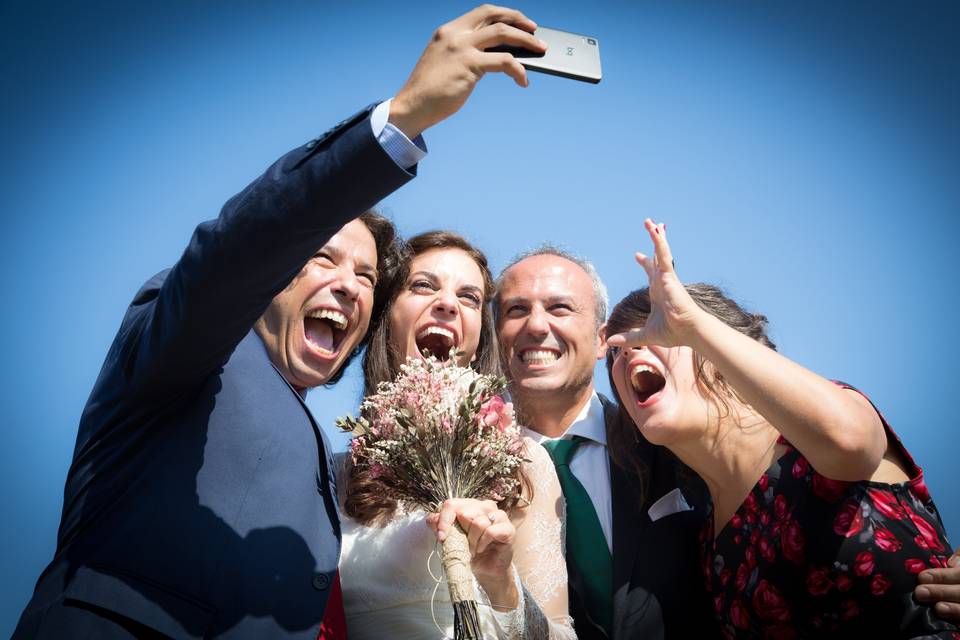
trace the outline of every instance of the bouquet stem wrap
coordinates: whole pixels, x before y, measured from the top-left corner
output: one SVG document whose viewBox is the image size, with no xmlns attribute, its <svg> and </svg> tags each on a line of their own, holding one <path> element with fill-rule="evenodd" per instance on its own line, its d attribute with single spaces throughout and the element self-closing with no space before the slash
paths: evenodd
<svg viewBox="0 0 960 640">
<path fill-rule="evenodd" d="M 472 572 L 470 568 L 470 552 L 467 537 L 458 522 L 449 532 L 442 545 L 441 558 L 454 611 L 454 636 L 456 640 L 478 640 L 482 638 Z"/>
</svg>

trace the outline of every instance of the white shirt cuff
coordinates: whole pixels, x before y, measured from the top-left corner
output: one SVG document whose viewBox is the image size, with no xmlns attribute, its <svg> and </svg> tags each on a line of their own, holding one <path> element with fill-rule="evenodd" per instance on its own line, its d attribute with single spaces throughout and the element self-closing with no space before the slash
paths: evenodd
<svg viewBox="0 0 960 640">
<path fill-rule="evenodd" d="M 391 99 L 378 105 L 372 113 L 370 121 L 373 133 L 384 150 L 399 167 L 405 170 L 414 166 L 427 155 L 427 149 L 421 134 L 413 142 L 401 131 L 388 121 Z"/>
</svg>

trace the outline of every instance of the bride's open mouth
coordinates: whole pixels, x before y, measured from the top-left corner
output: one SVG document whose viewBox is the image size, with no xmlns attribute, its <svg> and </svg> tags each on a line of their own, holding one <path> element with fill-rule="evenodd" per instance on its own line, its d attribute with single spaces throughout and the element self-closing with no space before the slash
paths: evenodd
<svg viewBox="0 0 960 640">
<path fill-rule="evenodd" d="M 653 366 L 647 363 L 640 363 L 633 365 L 630 369 L 630 382 L 638 403 L 639 407 L 646 407 L 652 405 L 658 400 L 661 392 L 664 388 L 666 382 L 664 376 Z"/>
<path fill-rule="evenodd" d="M 307 312 L 304 318 L 304 336 L 308 345 L 314 353 L 324 358 L 330 358 L 337 355 L 348 332 L 349 322 L 346 315 L 341 311 L 330 308 L 318 308 Z"/>
<path fill-rule="evenodd" d="M 451 351 L 458 346 L 459 340 L 456 332 L 449 326 L 433 324 L 419 329 L 416 335 L 416 346 L 421 356 L 425 358 L 432 356 L 441 361 L 447 361 L 450 357 Z"/>
</svg>

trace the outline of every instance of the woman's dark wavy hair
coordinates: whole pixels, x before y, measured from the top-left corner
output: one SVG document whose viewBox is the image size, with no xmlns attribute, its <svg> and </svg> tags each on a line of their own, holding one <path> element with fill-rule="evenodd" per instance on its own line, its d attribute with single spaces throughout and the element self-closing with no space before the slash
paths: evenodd
<svg viewBox="0 0 960 640">
<path fill-rule="evenodd" d="M 749 312 L 729 297 L 717 286 L 700 283 L 685 285 L 686 290 L 700 307 L 732 328 L 774 350 L 776 346 L 767 334 L 768 321 L 766 316 Z M 606 362 L 610 386 L 620 408 L 619 427 L 610 431 L 608 449 L 615 462 L 641 479 L 641 487 L 646 485 L 647 470 L 637 451 L 638 431 L 631 417 L 626 412 L 613 380 L 612 371 L 615 356 L 613 352 L 608 350 Z M 699 354 L 693 353 L 696 384 L 703 395 L 714 404 L 721 419 L 729 415 L 733 408 L 731 402 L 745 403 L 736 391 L 730 387 L 721 373 Z M 606 335 L 612 335 L 644 326 L 651 311 L 648 287 L 632 291 L 614 307 L 607 322 Z"/>
<path fill-rule="evenodd" d="M 349 364 L 369 342 L 382 323 L 391 291 L 392 279 L 398 268 L 401 258 L 400 254 L 401 250 L 400 241 L 396 228 L 390 220 L 374 211 L 370 210 L 360 215 L 358 219 L 364 224 L 374 238 L 377 256 L 377 281 L 374 291 L 374 299 L 368 331 L 355 349 L 325 384 L 325 386 L 333 385 L 341 379 Z"/>
<path fill-rule="evenodd" d="M 406 286 L 413 259 L 432 250 L 458 249 L 470 256 L 480 269 L 483 279 L 484 302 L 481 311 L 481 331 L 475 359 L 469 365 L 479 373 L 496 377 L 503 376 L 499 347 L 490 303 L 495 293 L 494 281 L 485 255 L 460 235 L 447 231 L 429 231 L 410 238 L 402 246 L 398 268 L 390 275 L 389 294 L 383 319 L 371 333 L 363 361 L 365 395 L 373 394 L 381 382 L 394 380 L 406 358 L 406 354 L 393 348 L 391 341 L 390 324 L 387 317 L 393 303 Z M 344 501 L 344 513 L 365 525 L 384 523 L 392 517 L 397 507 L 396 501 L 385 496 L 382 485 L 370 477 L 367 467 L 350 465 Z M 532 489 L 520 466 L 518 473 L 524 497 L 530 499 Z M 521 501 L 519 494 L 502 501 L 499 507 L 506 510 L 514 507 Z"/>
</svg>

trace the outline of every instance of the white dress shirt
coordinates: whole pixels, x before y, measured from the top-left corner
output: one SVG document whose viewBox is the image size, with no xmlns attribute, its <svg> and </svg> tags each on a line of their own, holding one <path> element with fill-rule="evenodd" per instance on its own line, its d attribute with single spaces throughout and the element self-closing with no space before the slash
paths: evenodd
<svg viewBox="0 0 960 640">
<path fill-rule="evenodd" d="M 591 499 L 609 548 L 612 555 L 612 507 L 610 471 L 606 440 L 606 433 L 603 408 L 598 395 L 595 391 L 577 417 L 560 438 L 550 438 L 526 428 L 524 433 L 541 444 L 549 440 L 562 439 L 570 439 L 574 436 L 579 436 L 585 439 L 576 450 L 570 463 L 570 469 L 574 476 L 581 482 Z"/>
<path fill-rule="evenodd" d="M 419 162 L 428 153 L 422 136 L 419 136 L 412 142 L 404 133 L 388 121 L 391 99 L 380 104 L 373 110 L 370 120 L 373 133 L 384 150 L 399 167 L 406 170 Z"/>
</svg>

